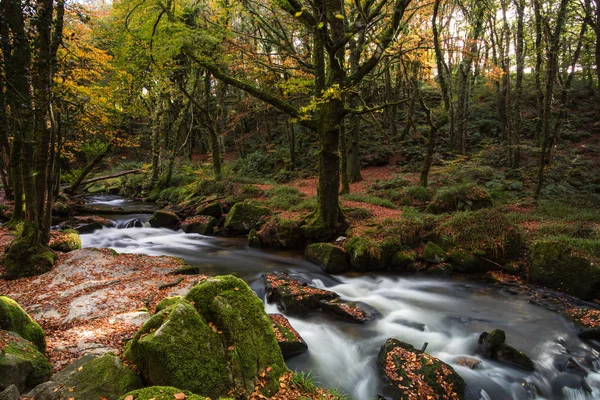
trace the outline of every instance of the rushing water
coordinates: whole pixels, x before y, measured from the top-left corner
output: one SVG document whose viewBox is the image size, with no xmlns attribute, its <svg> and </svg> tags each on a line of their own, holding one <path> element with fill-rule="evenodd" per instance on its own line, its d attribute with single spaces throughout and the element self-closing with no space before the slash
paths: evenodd
<svg viewBox="0 0 600 400">
<path fill-rule="evenodd" d="M 260 275 L 268 271 L 285 271 L 296 277 L 312 280 L 314 285 L 335 291 L 343 298 L 367 303 L 381 311 L 382 318 L 363 325 L 350 324 L 316 314 L 303 318 L 289 318 L 292 325 L 308 343 L 309 351 L 288 361 L 290 369 L 313 371 L 324 386 L 340 388 L 356 400 L 375 399 L 377 392 L 376 359 L 380 346 L 391 336 L 420 348 L 427 341 L 427 352 L 452 365 L 467 382 L 469 399 L 600 399 L 600 354 L 578 338 L 575 328 L 562 317 L 496 287 L 453 279 L 436 279 L 429 277 L 408 277 L 369 275 L 357 277 L 329 276 L 296 254 L 271 253 L 247 248 L 245 240 L 216 238 L 148 227 L 149 214 L 109 216 L 115 223 L 115 227 L 102 229 L 82 236 L 83 247 L 109 247 L 121 252 L 183 257 L 190 264 L 203 267 L 204 273 L 211 275 L 232 273 L 247 281 L 259 295 L 265 295 Z M 476 353 L 476 345 L 479 334 L 497 328 L 505 330 L 509 344 L 531 356 L 536 366 L 536 372 L 528 373 L 480 358 Z M 135 207 L 140 204 L 102 195 L 93 199 L 94 206 L 104 204 L 108 206 Z M 482 360 L 483 368 L 472 370 L 455 364 L 459 356 Z M 581 367 L 565 373 L 563 366 L 570 357 Z M 267 312 L 278 312 L 274 305 L 266 304 Z"/>
</svg>

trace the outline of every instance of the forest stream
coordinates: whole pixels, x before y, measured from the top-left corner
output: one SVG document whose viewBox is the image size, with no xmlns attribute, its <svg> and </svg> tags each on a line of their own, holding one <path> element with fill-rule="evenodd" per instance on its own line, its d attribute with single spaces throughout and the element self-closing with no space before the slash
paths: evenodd
<svg viewBox="0 0 600 400">
<path fill-rule="evenodd" d="M 189 264 L 201 267 L 201 272 L 207 275 L 233 274 L 245 280 L 261 296 L 266 295 L 261 274 L 270 271 L 282 271 L 313 282 L 314 286 L 334 291 L 345 299 L 364 302 L 378 309 L 382 317 L 362 325 L 338 321 L 323 315 L 311 315 L 305 318 L 289 318 L 290 322 L 308 344 L 309 351 L 288 361 L 288 368 L 299 371 L 313 371 L 323 386 L 338 387 L 356 400 L 367 400 L 377 397 L 376 359 L 380 346 L 391 336 L 420 348 L 428 342 L 427 352 L 452 365 L 467 383 L 467 399 L 600 399 L 600 353 L 578 338 L 575 327 L 561 316 L 498 287 L 460 279 L 386 275 L 328 276 L 318 267 L 294 253 L 268 252 L 247 248 L 247 240 L 204 236 L 165 229 L 150 228 L 148 224 L 149 214 L 106 215 L 115 222 L 115 226 L 80 235 L 84 247 L 107 247 L 119 252 L 182 257 Z M 476 352 L 478 336 L 484 331 L 496 329 L 505 330 L 509 344 L 529 355 L 535 363 L 535 372 L 527 373 L 480 357 Z M 88 199 L 89 204 L 97 207 L 108 206 L 134 209 L 142 203 L 111 196 L 95 196 Z M 471 369 L 458 365 L 457 360 L 462 357 L 481 360 L 481 368 Z M 569 359 L 576 361 L 576 367 L 563 370 Z M 266 304 L 268 313 L 277 313 L 276 305 Z M 538 394 L 533 396 L 535 386 Z"/>
</svg>

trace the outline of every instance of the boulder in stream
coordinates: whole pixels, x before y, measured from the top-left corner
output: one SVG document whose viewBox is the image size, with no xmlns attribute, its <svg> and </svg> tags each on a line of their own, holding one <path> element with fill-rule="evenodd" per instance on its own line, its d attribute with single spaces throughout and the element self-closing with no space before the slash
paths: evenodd
<svg viewBox="0 0 600 400">
<path fill-rule="evenodd" d="M 505 343 L 506 337 L 505 332 L 499 329 L 495 329 L 491 333 L 483 332 L 480 336 L 478 343 L 478 352 L 487 358 L 493 360 L 518 368 L 528 371 L 534 371 L 534 363 L 528 356 Z"/>
<path fill-rule="evenodd" d="M 255 241 L 250 247 L 284 248 L 300 248 L 304 246 L 306 242 L 305 234 L 302 228 L 305 222 L 301 219 L 297 220 L 293 219 L 286 219 L 279 216 L 273 216 L 268 220 L 254 236 L 254 238 L 249 237 L 249 243 Z"/>
<path fill-rule="evenodd" d="M 310 287 L 303 283 L 290 277 L 286 274 L 282 273 L 266 273 L 265 278 L 267 289 L 267 298 L 269 302 L 275 302 L 280 310 L 285 313 L 291 315 L 304 315 L 320 309 L 322 300 L 331 300 L 339 298 L 337 294 L 327 290 Z"/>
<path fill-rule="evenodd" d="M 196 233 L 202 235 L 211 235 L 214 229 L 217 224 L 217 221 L 214 217 L 206 215 L 198 215 L 200 216 L 191 217 L 184 220 L 181 225 L 182 230 L 186 233 Z"/>
<path fill-rule="evenodd" d="M 264 304 L 242 279 L 229 275 L 210 278 L 193 287 L 185 297 L 161 310 L 145 323 L 127 346 L 125 356 L 137 366 L 146 382 L 151 385 L 173 386 L 199 395 L 215 398 L 236 394 L 251 393 L 261 378 L 264 384 L 262 392 L 266 397 L 279 389 L 279 378 L 288 371 L 283 359 L 271 322 L 264 310 Z"/>
<path fill-rule="evenodd" d="M 295 329 L 291 325 L 286 317 L 280 314 L 269 314 L 275 334 L 284 358 L 286 359 L 303 353 L 309 349 L 306 343 Z"/>
<path fill-rule="evenodd" d="M 0 329 L 17 333 L 19 335 L 23 338 L 31 342 L 37 347 L 40 352 L 45 352 L 46 348 L 45 334 L 41 327 L 23 310 L 17 302 L 10 298 L 5 296 L 0 296 Z"/>
<path fill-rule="evenodd" d="M 50 378 L 52 372 L 51 365 L 43 354 L 30 342 L 26 340 L 16 333 L 3 330 L 0 330 L 0 391 L 3 391 L 14 384 L 20 393 L 29 390 L 46 381 Z"/>
<path fill-rule="evenodd" d="M 464 399 L 466 384 L 460 375 L 449 365 L 434 357 L 415 348 L 409 344 L 391 338 L 382 346 L 378 356 L 377 364 L 381 385 L 379 397 L 388 400 L 431 399 Z"/>
<path fill-rule="evenodd" d="M 332 274 L 337 274 L 345 272 L 349 269 L 348 254 L 345 250 L 329 243 L 315 243 L 306 247 L 304 255 L 306 259 L 318 265 L 326 272 Z"/>
<path fill-rule="evenodd" d="M 234 235 L 244 235 L 249 233 L 252 229 L 256 229 L 260 227 L 271 213 L 271 212 L 268 208 L 255 205 L 248 202 L 241 202 L 234 205 L 229 212 L 225 221 L 224 227 L 227 232 Z"/>
<path fill-rule="evenodd" d="M 222 206 L 219 200 L 215 200 L 215 201 L 199 206 L 196 211 L 196 214 L 200 216 L 209 216 L 218 219 L 222 216 L 223 212 Z"/>
<path fill-rule="evenodd" d="M 123 363 L 120 358 L 112 353 L 107 353 L 100 357 L 88 355 L 82 357 L 56 374 L 52 376 L 51 383 L 42 384 L 31 391 L 26 397 L 42 400 L 55 400 L 67 398 L 80 399 L 96 399 L 105 398 L 109 400 L 117 400 L 122 396 L 131 391 L 143 387 L 143 382 L 137 373 Z"/>
<path fill-rule="evenodd" d="M 348 322 L 359 323 L 365 323 L 376 317 L 381 315 L 376 309 L 365 303 L 361 302 L 355 302 L 343 300 L 338 298 L 339 299 L 327 300 L 323 300 L 319 302 L 321 310 L 325 313 Z"/>
<path fill-rule="evenodd" d="M 178 216 L 174 212 L 166 210 L 159 210 L 154 212 L 154 213 L 149 220 L 150 225 L 155 228 L 160 228 L 177 229 L 180 224 L 180 220 Z"/>
</svg>

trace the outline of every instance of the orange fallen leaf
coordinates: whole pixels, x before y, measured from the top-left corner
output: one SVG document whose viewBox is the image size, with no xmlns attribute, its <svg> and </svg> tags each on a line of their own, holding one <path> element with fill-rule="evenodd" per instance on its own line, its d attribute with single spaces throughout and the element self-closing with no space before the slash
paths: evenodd
<svg viewBox="0 0 600 400">
<path fill-rule="evenodd" d="M 182 400 L 187 398 L 187 397 L 184 393 L 180 392 L 182 393 L 178 393 L 174 395 L 174 399 L 178 400 Z"/>
<path fill-rule="evenodd" d="M 133 396 L 131 395 L 127 395 L 129 396 L 126 396 L 124 400 L 134 400 Z"/>
</svg>

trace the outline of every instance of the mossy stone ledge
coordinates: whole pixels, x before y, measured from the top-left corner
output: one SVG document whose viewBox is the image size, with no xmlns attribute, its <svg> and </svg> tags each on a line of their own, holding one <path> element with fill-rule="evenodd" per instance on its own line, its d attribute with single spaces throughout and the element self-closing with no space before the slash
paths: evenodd
<svg viewBox="0 0 600 400">
<path fill-rule="evenodd" d="M 326 272 L 332 274 L 339 274 L 345 272 L 349 269 L 348 254 L 345 250 L 329 243 L 315 243 L 306 247 L 304 255 L 306 259 L 318 265 Z"/>
<path fill-rule="evenodd" d="M 224 228 L 229 234 L 236 235 L 246 235 L 253 229 L 258 229 L 265 221 L 271 212 L 268 208 L 255 205 L 248 202 L 241 202 L 234 205 L 228 213 L 224 224 Z"/>
</svg>

